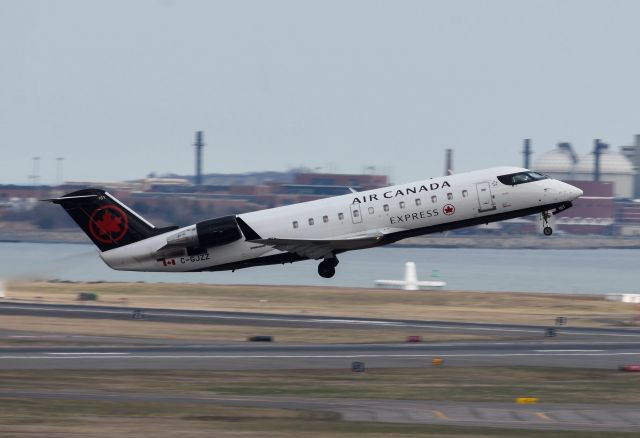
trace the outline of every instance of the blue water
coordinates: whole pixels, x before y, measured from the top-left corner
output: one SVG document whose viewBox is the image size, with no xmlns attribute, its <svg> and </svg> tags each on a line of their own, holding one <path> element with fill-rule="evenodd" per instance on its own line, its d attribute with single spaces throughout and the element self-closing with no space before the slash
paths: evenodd
<svg viewBox="0 0 640 438">
<path fill-rule="evenodd" d="M 290 264 L 245 269 L 234 272 L 210 272 L 177 274 L 124 272 L 112 270 L 103 264 L 92 244 L 0 243 L 0 278 L 53 279 L 77 281 L 162 282 L 184 282 L 218 284 L 264 284 L 372 287 L 376 279 L 402 279 L 405 261 L 416 262 L 419 279 L 428 280 L 435 270 L 441 280 L 446 281 L 448 290 L 540 292 L 585 293 L 640 292 L 638 269 L 640 249 L 569 250 L 417 248 L 384 247 L 341 254 L 336 276 L 330 280 L 317 276 L 317 261 L 307 261 Z"/>
</svg>

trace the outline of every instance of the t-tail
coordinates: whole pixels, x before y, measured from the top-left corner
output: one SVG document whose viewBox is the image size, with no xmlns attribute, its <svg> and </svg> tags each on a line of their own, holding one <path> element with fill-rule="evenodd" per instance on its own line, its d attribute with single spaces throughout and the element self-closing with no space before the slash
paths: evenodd
<svg viewBox="0 0 640 438">
<path fill-rule="evenodd" d="M 155 227 L 150 223 L 107 192 L 99 189 L 84 189 L 67 194 L 60 198 L 46 200 L 61 205 L 71 217 L 102 252 L 130 244 L 176 228 L 172 227 L 160 229 Z"/>
</svg>

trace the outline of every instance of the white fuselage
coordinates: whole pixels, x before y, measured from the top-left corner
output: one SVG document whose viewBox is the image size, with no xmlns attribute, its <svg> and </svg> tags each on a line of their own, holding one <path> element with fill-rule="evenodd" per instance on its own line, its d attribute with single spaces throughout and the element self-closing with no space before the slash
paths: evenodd
<svg viewBox="0 0 640 438">
<path fill-rule="evenodd" d="M 314 240 L 319 239 L 348 239 L 354 236 L 377 233 L 388 238 L 380 243 L 389 243 L 406 237 L 491 222 L 551 210 L 561 204 L 572 201 L 581 195 L 582 191 L 570 185 L 554 179 L 545 179 L 517 185 L 505 185 L 496 177 L 527 170 L 515 167 L 499 167 L 435 178 L 372 190 L 236 215 L 263 238 Z M 186 227 L 101 253 L 103 260 L 113 269 L 143 271 L 174 272 L 239 268 L 241 263 L 276 256 L 285 252 L 270 246 L 241 239 L 231 243 L 207 249 L 206 254 L 191 256 L 185 254 L 159 257 L 159 251 L 167 244 L 167 240 L 178 233 L 193 230 L 195 225 Z"/>
</svg>

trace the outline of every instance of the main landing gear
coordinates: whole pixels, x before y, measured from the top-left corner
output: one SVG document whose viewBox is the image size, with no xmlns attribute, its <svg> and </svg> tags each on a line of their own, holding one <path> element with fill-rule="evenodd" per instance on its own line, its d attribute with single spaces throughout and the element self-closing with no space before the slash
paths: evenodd
<svg viewBox="0 0 640 438">
<path fill-rule="evenodd" d="M 331 257 L 329 258 L 325 258 L 318 266 L 318 273 L 321 277 L 326 278 L 332 278 L 335 274 L 335 268 L 339 262 L 336 257 Z"/>
<path fill-rule="evenodd" d="M 551 213 L 548 212 L 548 211 L 544 211 L 541 213 L 541 217 L 543 222 L 543 234 L 546 236 L 551 236 L 553 232 L 553 229 L 549 226 L 549 222 L 548 221 L 551 217 Z"/>
</svg>

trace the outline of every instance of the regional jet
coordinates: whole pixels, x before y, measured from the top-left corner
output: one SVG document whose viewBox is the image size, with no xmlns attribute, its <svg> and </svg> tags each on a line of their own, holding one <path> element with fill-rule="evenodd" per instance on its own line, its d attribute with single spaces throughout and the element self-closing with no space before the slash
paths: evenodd
<svg viewBox="0 0 640 438">
<path fill-rule="evenodd" d="M 218 271 L 308 260 L 321 260 L 318 266 L 319 276 L 333 278 L 340 253 L 385 245 L 410 237 L 435 233 L 540 213 L 544 226 L 544 235 L 552 235 L 549 217 L 572 206 L 572 202 L 583 194 L 581 189 L 527 169 L 514 167 L 497 167 L 338 196 L 324 199 L 207 220 L 180 228 L 176 226 L 157 228 L 104 190 L 89 188 L 73 192 L 59 198 L 46 200 L 62 206 L 99 249 L 102 260 L 110 267 L 117 270 L 168 272 Z"/>
</svg>

